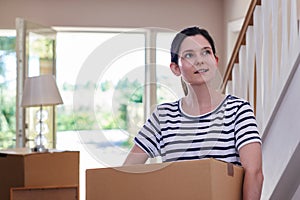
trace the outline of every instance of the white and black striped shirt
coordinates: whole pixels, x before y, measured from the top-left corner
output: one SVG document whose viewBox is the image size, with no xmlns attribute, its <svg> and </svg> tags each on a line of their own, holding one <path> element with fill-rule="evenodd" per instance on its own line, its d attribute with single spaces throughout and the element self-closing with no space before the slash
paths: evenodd
<svg viewBox="0 0 300 200">
<path fill-rule="evenodd" d="M 181 100 L 169 103 L 159 104 L 139 132 L 135 138 L 135 143 L 140 147 L 151 157 L 161 156 L 163 162 L 198 159 L 205 158 L 213 158 L 240 165 L 240 161 L 238 151 L 242 146 L 252 142 L 257 142 L 262 143 L 258 132 L 256 120 L 252 108 L 248 102 L 240 98 L 230 95 L 228 95 L 220 105 L 213 112 L 198 116 L 191 116 L 183 112 L 181 105 Z"/>
</svg>

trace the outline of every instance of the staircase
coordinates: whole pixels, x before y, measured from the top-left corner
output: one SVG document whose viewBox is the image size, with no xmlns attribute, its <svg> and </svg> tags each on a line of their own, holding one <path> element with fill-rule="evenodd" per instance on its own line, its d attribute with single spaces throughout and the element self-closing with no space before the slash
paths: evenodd
<svg viewBox="0 0 300 200">
<path fill-rule="evenodd" d="M 299 144 L 300 138 L 300 119 L 299 115 L 300 111 L 300 0 L 252 0 L 247 14 L 232 55 L 225 73 L 222 88 L 223 92 L 233 94 L 247 99 L 251 104 L 255 112 L 263 143 L 262 147 L 263 153 L 263 168 L 265 177 L 262 195 L 262 199 L 289 200 L 293 200 L 300 199 L 300 148 Z"/>
</svg>

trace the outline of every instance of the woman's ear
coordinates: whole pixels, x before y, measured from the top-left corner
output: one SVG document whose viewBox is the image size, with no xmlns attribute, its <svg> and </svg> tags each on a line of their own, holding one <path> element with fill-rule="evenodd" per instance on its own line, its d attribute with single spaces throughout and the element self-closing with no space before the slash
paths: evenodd
<svg viewBox="0 0 300 200">
<path fill-rule="evenodd" d="M 218 65 L 219 60 L 218 56 L 215 55 L 216 62 Z"/>
<path fill-rule="evenodd" d="M 179 76 L 181 75 L 181 72 L 179 67 L 178 64 L 177 64 L 173 62 L 170 63 L 170 68 L 174 75 Z"/>
</svg>

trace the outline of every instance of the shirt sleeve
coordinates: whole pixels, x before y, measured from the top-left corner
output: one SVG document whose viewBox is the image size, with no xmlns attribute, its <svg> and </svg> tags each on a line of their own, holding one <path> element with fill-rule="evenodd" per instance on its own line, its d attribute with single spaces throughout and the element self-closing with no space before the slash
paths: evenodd
<svg viewBox="0 0 300 200">
<path fill-rule="evenodd" d="M 245 145 L 250 143 L 257 142 L 261 143 L 261 140 L 257 126 L 256 118 L 255 118 L 253 110 L 248 102 L 243 102 L 239 107 L 236 114 L 235 123 L 235 131 L 236 147 L 238 150 Z"/>
<path fill-rule="evenodd" d="M 154 157 L 160 156 L 160 142 L 161 134 L 159 120 L 158 115 L 159 117 L 157 106 L 150 116 L 147 120 L 134 139 L 135 144 L 137 145 L 147 153 L 149 157 L 153 158 Z"/>
</svg>

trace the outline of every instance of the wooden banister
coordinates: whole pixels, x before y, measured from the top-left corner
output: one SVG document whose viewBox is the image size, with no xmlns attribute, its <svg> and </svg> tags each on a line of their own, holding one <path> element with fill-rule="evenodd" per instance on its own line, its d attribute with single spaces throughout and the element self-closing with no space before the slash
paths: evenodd
<svg viewBox="0 0 300 200">
<path fill-rule="evenodd" d="M 261 5 L 261 0 L 252 0 L 251 2 L 242 26 L 241 30 L 239 33 L 237 41 L 236 41 L 234 49 L 226 69 L 221 87 L 221 91 L 224 93 L 225 93 L 227 82 L 232 79 L 232 71 L 234 64 L 239 62 L 239 56 L 238 54 L 241 46 L 246 44 L 246 33 L 248 26 L 254 25 L 253 24 L 253 15 L 256 5 Z"/>
</svg>

